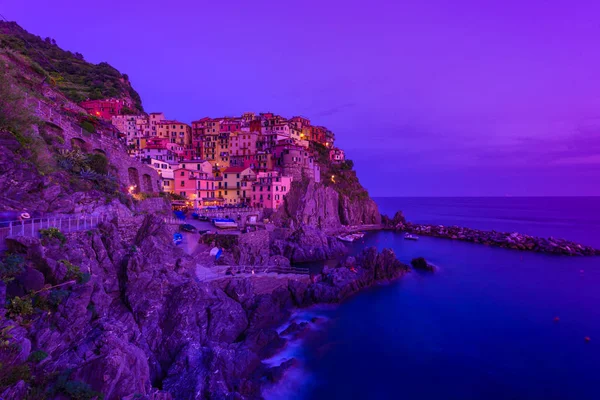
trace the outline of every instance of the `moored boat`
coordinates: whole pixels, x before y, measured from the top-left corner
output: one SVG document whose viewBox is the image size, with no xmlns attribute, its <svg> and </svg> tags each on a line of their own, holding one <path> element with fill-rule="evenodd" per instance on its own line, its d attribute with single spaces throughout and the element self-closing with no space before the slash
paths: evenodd
<svg viewBox="0 0 600 400">
<path fill-rule="evenodd" d="M 224 229 L 232 228 L 236 228 L 238 227 L 237 222 L 232 219 L 213 219 L 212 221 L 213 225 L 219 228 Z"/>
<path fill-rule="evenodd" d="M 407 233 L 404 235 L 404 239 L 407 240 L 415 240 L 415 241 L 419 239 L 418 236 L 410 234 L 411 233 Z"/>
<path fill-rule="evenodd" d="M 344 234 L 338 235 L 337 238 L 342 241 L 348 242 L 352 242 L 363 237 L 364 235 L 364 233 L 362 233 L 358 232 L 360 233 Z"/>
</svg>

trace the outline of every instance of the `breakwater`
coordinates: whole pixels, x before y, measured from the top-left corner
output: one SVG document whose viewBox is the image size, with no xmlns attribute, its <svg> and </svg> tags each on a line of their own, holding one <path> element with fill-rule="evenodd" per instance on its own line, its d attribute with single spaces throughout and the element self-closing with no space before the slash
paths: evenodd
<svg viewBox="0 0 600 400">
<path fill-rule="evenodd" d="M 538 237 L 515 232 L 510 233 L 504 232 L 481 230 L 464 227 L 408 223 L 400 211 L 392 219 L 385 217 L 382 220 L 385 229 L 425 236 L 429 236 L 464 241 L 498 247 L 527 251 L 573 256 L 589 256 L 600 255 L 600 250 L 564 239 Z"/>
</svg>

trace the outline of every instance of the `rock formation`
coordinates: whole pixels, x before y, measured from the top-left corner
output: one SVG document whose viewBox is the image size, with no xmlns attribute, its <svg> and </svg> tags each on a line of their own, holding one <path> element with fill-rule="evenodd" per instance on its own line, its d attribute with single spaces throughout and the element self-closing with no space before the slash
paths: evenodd
<svg viewBox="0 0 600 400">
<path fill-rule="evenodd" d="M 102 224 L 98 230 L 69 235 L 65 244 L 55 239 L 42 243 L 39 239 L 22 237 L 9 240 L 10 252 L 20 257 L 19 268 L 7 285 L 0 282 L 1 305 L 7 297 L 6 317 L 0 323 L 0 362 L 4 363 L 0 377 L 0 393 L 7 397 L 18 399 L 26 395 L 71 396 L 76 392 L 88 399 L 101 392 L 105 399 L 138 398 L 145 399 L 260 398 L 262 383 L 279 379 L 288 364 L 271 370 L 260 361 L 274 354 L 286 341 L 274 329 L 289 317 L 293 307 L 341 301 L 362 288 L 401 276 L 407 269 L 389 250 L 379 253 L 373 248 L 332 268 L 326 269 L 311 282 L 293 279 L 269 293 L 256 293 L 252 279 L 232 278 L 200 283 L 194 275 L 195 262 L 172 244 L 170 232 L 160 218 L 147 216 L 138 226 L 137 234 L 129 240 L 121 236 L 117 220 Z"/>
<path fill-rule="evenodd" d="M 592 247 L 579 244 L 568 240 L 552 238 L 542 238 L 514 232 L 514 233 L 481 230 L 455 226 L 429 225 L 411 223 L 405 221 L 403 216 L 400 211 L 392 220 L 387 217 L 383 218 L 385 229 L 405 232 L 420 235 L 451 239 L 464 241 L 498 247 L 562 255 L 575 256 L 587 256 L 600 255 L 600 249 L 596 249 Z"/>
<path fill-rule="evenodd" d="M 419 257 L 411 260 L 411 265 L 412 265 L 414 269 L 426 271 L 433 272 L 435 271 L 435 267 L 431 264 L 424 258 L 423 257 Z"/>
<path fill-rule="evenodd" d="M 381 218 L 377 206 L 360 185 L 357 180 L 353 189 L 359 194 L 349 195 L 342 193 L 333 186 L 328 186 L 324 184 L 311 181 L 294 184 L 291 192 L 285 197 L 285 201 L 274 217 L 275 221 L 285 226 L 296 227 L 306 225 L 320 229 L 327 233 L 337 231 L 344 225 L 380 224 Z"/>
</svg>

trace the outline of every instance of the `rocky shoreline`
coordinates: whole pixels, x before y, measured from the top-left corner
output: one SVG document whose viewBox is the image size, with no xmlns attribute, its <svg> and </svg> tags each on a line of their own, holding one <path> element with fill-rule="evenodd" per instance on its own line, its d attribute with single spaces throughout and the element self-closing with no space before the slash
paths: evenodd
<svg viewBox="0 0 600 400">
<path fill-rule="evenodd" d="M 573 256 L 600 256 L 600 250 L 563 239 L 549 238 L 543 238 L 514 232 L 514 233 L 481 230 L 455 226 L 432 225 L 411 223 L 406 221 L 402 212 L 397 212 L 393 218 L 382 217 L 383 229 L 420 235 L 457 240 L 497 247 L 526 251 Z"/>
<path fill-rule="evenodd" d="M 253 399 L 262 397 L 262 387 L 283 378 L 292 361 L 273 367 L 262 362 L 285 347 L 287 339 L 276 330 L 297 309 L 319 304 L 336 304 L 365 288 L 401 277 L 410 268 L 397 260 L 393 251 L 370 248 L 355 257 L 347 257 L 334 268 L 326 268 L 317 276 L 293 276 L 289 279 L 263 276 L 231 277 L 203 282 L 195 279 L 195 260 L 173 245 L 170 232 L 160 218 L 146 216 L 133 240 L 120 236 L 117 221 L 102 224 L 99 229 L 68 236 L 65 241 L 18 237 L 9 241 L 10 252 L 19 257 L 18 273 L 4 282 L 0 281 L 0 327 L 6 346 L 0 347 L 0 360 L 2 364 L 0 397 L 20 399 L 29 396 L 69 396 L 81 392 L 90 398 L 102 394 L 105 399 L 136 399 L 157 400 L 215 398 Z"/>
</svg>

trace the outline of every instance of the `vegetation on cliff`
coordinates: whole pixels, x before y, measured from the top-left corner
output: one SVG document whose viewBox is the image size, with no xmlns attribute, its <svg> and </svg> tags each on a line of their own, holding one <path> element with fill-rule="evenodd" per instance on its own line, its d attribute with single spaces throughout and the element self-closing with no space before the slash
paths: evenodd
<svg viewBox="0 0 600 400">
<path fill-rule="evenodd" d="M 369 199 L 369 195 L 366 189 L 360 183 L 353 168 L 354 164 L 352 160 L 346 160 L 341 163 L 332 163 L 329 157 L 329 149 L 323 145 L 318 143 L 311 144 L 315 150 L 316 159 L 321 169 L 321 181 L 324 185 L 332 188 L 341 195 L 345 196 L 351 201 Z"/>
<path fill-rule="evenodd" d="M 28 58 L 32 69 L 58 88 L 64 95 L 74 102 L 78 102 L 88 99 L 97 99 L 111 97 L 127 97 L 132 99 L 138 111 L 143 111 L 140 95 L 132 88 L 127 74 L 122 74 L 116 69 L 107 63 L 92 64 L 84 60 L 83 55 L 64 50 L 59 47 L 54 39 L 48 38 L 43 39 L 36 35 L 31 34 L 14 22 L 6 22 L 0 21 L 0 48 L 12 51 Z"/>
</svg>

